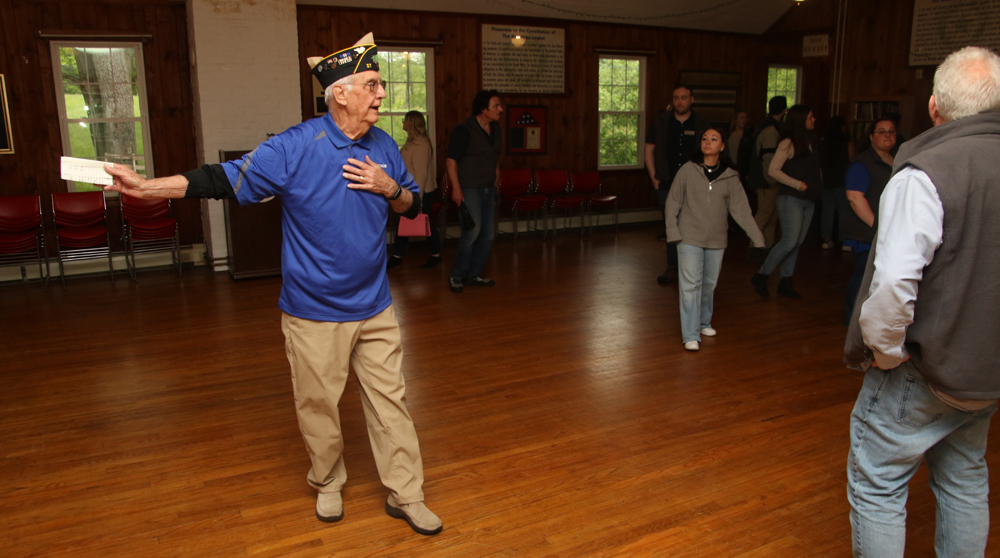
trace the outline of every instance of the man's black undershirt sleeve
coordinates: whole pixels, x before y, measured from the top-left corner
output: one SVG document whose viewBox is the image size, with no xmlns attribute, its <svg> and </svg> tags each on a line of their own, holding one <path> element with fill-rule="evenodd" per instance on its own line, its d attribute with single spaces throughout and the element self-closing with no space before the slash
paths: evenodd
<svg viewBox="0 0 1000 558">
<path fill-rule="evenodd" d="M 206 164 L 200 168 L 182 174 L 189 182 L 184 198 L 236 199 L 236 196 L 221 164 Z"/>
<path fill-rule="evenodd" d="M 412 198 L 410 206 L 403 212 L 400 215 L 409 219 L 412 219 L 418 215 L 420 211 L 421 203 L 421 199 L 419 193 L 412 193 Z"/>
</svg>

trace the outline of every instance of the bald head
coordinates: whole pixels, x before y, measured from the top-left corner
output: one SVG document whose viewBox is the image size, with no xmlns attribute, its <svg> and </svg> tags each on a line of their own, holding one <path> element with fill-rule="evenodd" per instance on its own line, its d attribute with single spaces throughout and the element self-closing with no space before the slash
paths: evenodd
<svg viewBox="0 0 1000 558">
<path fill-rule="evenodd" d="M 991 110 L 1000 110 L 1000 58 L 990 50 L 978 47 L 966 47 L 949 55 L 938 68 L 934 78 L 932 105 L 936 110 L 938 118 L 943 121 L 950 121 Z"/>
</svg>

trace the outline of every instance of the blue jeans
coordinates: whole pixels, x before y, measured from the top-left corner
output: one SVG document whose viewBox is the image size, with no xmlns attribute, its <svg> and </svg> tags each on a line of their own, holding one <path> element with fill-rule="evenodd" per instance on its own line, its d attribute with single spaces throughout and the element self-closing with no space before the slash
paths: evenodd
<svg viewBox="0 0 1000 558">
<path fill-rule="evenodd" d="M 431 224 L 431 233 L 428 239 L 428 248 L 430 256 L 440 255 L 441 251 L 441 236 L 439 231 L 433 222 Z M 405 253 L 409 243 L 409 237 L 396 237 L 393 250 L 393 255 L 401 258 Z M 423 195 L 421 199 L 421 212 L 430 216 L 433 202 L 434 193 L 432 192 Z"/>
<path fill-rule="evenodd" d="M 795 267 L 800 246 L 807 234 L 812 218 L 815 207 L 815 202 L 784 195 L 779 195 L 776 202 L 781 228 L 781 239 L 774 246 L 760 269 L 759 273 L 769 276 L 780 263 L 780 274 L 782 278 L 792 277 Z"/>
<path fill-rule="evenodd" d="M 700 330 L 710 327 L 714 304 L 714 292 L 720 273 L 724 249 L 707 249 L 679 242 L 677 249 L 679 268 L 678 278 L 679 284 L 680 313 L 682 337 L 684 343 L 691 341 L 701 341 Z"/>
<path fill-rule="evenodd" d="M 456 250 L 455 262 L 450 272 L 450 278 L 460 280 L 467 280 L 481 275 L 486 265 L 494 236 L 495 186 L 484 188 L 463 188 L 464 202 L 475 222 L 475 227 L 467 231 L 463 229 Z"/>
<path fill-rule="evenodd" d="M 929 469 L 929 484 L 937 499 L 935 548 L 938 558 L 983 558 L 989 530 L 988 475 L 985 454 L 990 419 L 997 407 L 996 403 L 978 412 L 963 412 L 946 404 L 933 394 L 910 360 L 893 370 L 869 369 L 851 416 L 850 427 L 851 443 L 847 471 L 853 553 L 856 558 L 902 558 L 904 554 L 906 505 L 909 481 L 925 459 Z"/>
</svg>

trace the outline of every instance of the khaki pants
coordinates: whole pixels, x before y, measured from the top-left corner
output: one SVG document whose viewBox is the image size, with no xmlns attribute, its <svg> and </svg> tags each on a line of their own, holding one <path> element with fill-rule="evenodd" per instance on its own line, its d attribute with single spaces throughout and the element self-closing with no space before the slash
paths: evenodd
<svg viewBox="0 0 1000 558">
<path fill-rule="evenodd" d="M 771 248 L 774 244 L 775 230 L 779 219 L 776 208 L 778 194 L 780 187 L 779 185 L 764 189 L 760 188 L 756 189 L 757 197 L 757 212 L 755 216 L 755 222 L 762 233 L 764 238 L 766 248 Z"/>
<path fill-rule="evenodd" d="M 393 492 L 399 503 L 423 502 L 423 476 L 422 461 L 414 425 L 405 405 L 405 386 L 401 371 L 402 351 L 399 327 L 392 306 L 379 314 L 366 320 L 344 323 L 311 321 L 282 313 L 282 330 L 285 336 L 286 354 L 290 364 L 296 410 L 300 428 L 312 465 L 307 477 L 309 484 L 321 492 L 339 492 L 344 485 L 347 477 L 343 456 L 343 441 L 338 406 L 351 368 L 360 382 L 360 393 L 372 450 L 382 483 Z"/>
</svg>

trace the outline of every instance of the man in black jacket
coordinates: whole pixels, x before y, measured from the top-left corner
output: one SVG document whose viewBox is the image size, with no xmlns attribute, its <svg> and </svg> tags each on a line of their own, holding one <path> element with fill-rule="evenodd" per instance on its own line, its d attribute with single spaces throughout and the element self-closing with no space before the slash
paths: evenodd
<svg viewBox="0 0 1000 558">
<path fill-rule="evenodd" d="M 663 214 L 668 194 L 674 177 L 682 165 L 690 160 L 692 155 L 700 146 L 700 136 L 712 123 L 691 109 L 694 99 L 691 88 L 685 85 L 679 85 L 674 88 L 671 107 L 661 113 L 650 123 L 645 140 L 645 165 L 657 194 L 659 208 Z M 667 271 L 656 279 L 661 284 L 673 282 L 677 279 L 677 259 L 676 244 L 667 243 Z M 666 237 L 665 230 L 658 238 L 665 241 Z"/>
</svg>

